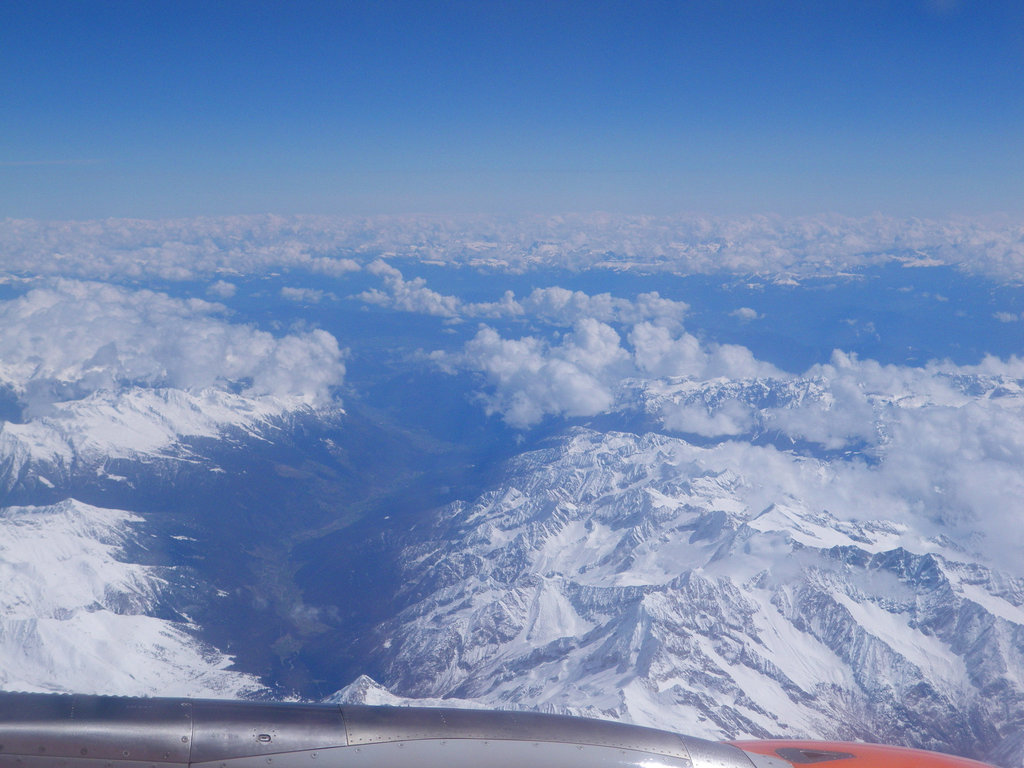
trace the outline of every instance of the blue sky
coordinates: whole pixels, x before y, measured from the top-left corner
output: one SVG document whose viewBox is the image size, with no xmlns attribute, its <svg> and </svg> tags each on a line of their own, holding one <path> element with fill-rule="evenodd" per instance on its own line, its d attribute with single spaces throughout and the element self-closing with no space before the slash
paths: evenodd
<svg viewBox="0 0 1024 768">
<path fill-rule="evenodd" d="M 921 0 L 857 2 L 484 2 L 60 2 L 8 0 L 0 5 L 0 217 L 71 218 L 255 213 L 552 212 L 571 211 L 813 214 L 827 211 L 931 216 L 1024 211 L 1024 3 Z"/>
</svg>

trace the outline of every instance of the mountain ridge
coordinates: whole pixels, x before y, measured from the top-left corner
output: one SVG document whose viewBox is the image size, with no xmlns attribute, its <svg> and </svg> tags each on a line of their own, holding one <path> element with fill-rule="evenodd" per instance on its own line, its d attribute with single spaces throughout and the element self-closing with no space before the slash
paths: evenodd
<svg viewBox="0 0 1024 768">
<path fill-rule="evenodd" d="M 1024 714 L 1024 686 L 1018 672 L 1024 659 L 1024 614 L 1018 602 L 1024 581 L 973 561 L 963 549 L 888 520 L 842 521 L 790 497 L 753 511 L 747 503 L 760 495 L 739 472 L 713 469 L 714 452 L 662 435 L 603 434 L 576 428 L 559 446 L 520 456 L 511 463 L 508 481 L 475 501 L 443 509 L 427 542 L 408 546 L 406 557 L 410 604 L 378 632 L 387 689 L 402 696 L 467 698 L 498 706 L 541 706 L 569 712 L 617 717 L 714 738 L 800 736 L 871 739 L 918 744 L 988 759 L 1003 752 Z"/>
</svg>

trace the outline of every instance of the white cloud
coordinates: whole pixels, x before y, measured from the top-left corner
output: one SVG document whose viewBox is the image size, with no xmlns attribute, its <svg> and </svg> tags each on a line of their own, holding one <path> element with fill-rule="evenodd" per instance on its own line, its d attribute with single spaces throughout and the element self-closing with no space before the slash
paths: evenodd
<svg viewBox="0 0 1024 768">
<path fill-rule="evenodd" d="M 223 306 L 196 299 L 182 300 L 150 291 L 131 291 L 107 285 L 61 280 L 46 288 L 34 289 L 18 299 L 0 303 L 0 381 L 9 385 L 30 405 L 77 399 L 100 390 L 115 390 L 130 386 L 165 387 L 194 391 L 210 388 L 239 392 L 248 396 L 272 395 L 313 404 L 327 403 L 330 388 L 341 383 L 344 375 L 343 355 L 334 337 L 320 330 L 280 337 L 223 319 Z"/>
<path fill-rule="evenodd" d="M 755 424 L 754 415 L 750 407 L 736 400 L 729 400 L 712 408 L 700 403 L 687 403 L 666 409 L 663 413 L 663 423 L 668 429 L 686 433 L 691 433 L 707 437 L 737 436 L 750 432 Z"/>
<path fill-rule="evenodd" d="M 739 345 L 716 344 L 703 344 L 691 334 L 683 332 L 677 336 L 667 328 L 644 322 L 635 326 L 629 336 L 629 340 L 632 345 L 637 368 L 643 375 L 652 377 L 681 376 L 699 379 L 707 379 L 720 377 L 739 378 L 782 375 L 781 371 L 770 364 L 756 360 L 748 349 Z"/>
<path fill-rule="evenodd" d="M 327 295 L 323 290 L 301 288 L 285 286 L 280 291 L 282 298 L 299 303 L 314 304 L 319 303 Z"/>
<path fill-rule="evenodd" d="M 1021 221 L 896 219 L 879 216 L 852 218 L 833 215 L 797 218 L 757 216 L 723 218 L 577 215 L 571 216 L 505 218 L 381 217 L 368 218 L 251 216 L 148 221 L 122 219 L 74 222 L 0 221 L 0 270 L 10 273 L 97 279 L 156 278 L 175 280 L 259 274 L 275 270 L 301 270 L 339 277 L 378 257 L 400 255 L 434 263 L 520 272 L 541 268 L 637 270 L 681 274 L 737 273 L 770 276 L 782 280 L 814 275 L 830 275 L 889 262 L 911 267 L 946 265 L 1000 279 L 1017 280 L 1024 269 L 1024 225 Z"/>
<path fill-rule="evenodd" d="M 724 465 L 742 474 L 750 486 L 765 491 L 749 503 L 756 509 L 789 497 L 849 520 L 873 518 L 906 522 L 930 536 L 948 536 L 987 561 L 1019 572 L 1019 552 L 1024 546 L 1024 414 L 1024 360 L 987 358 L 974 367 L 936 361 L 922 367 L 891 366 L 837 352 L 829 364 L 815 366 L 803 374 L 753 380 L 650 379 L 641 384 L 649 411 L 662 417 L 665 428 L 709 437 L 734 439 L 714 448 Z M 770 437 L 773 446 L 747 442 L 756 436 Z M 807 443 L 815 444 L 829 453 L 799 447 Z"/>
<path fill-rule="evenodd" d="M 642 373 L 652 377 L 671 376 L 700 376 L 706 368 L 708 355 L 696 337 L 686 332 L 676 337 L 668 329 L 647 323 L 641 323 L 633 329 L 628 338 L 634 348 L 637 367 Z"/>
<path fill-rule="evenodd" d="M 336 277 L 360 269 L 359 256 L 381 249 L 380 235 L 367 220 L 301 216 L 285 217 L 269 215 L 159 220 L 113 219 L 98 221 L 45 222 L 9 219 L 0 222 L 0 270 L 11 273 L 83 279 L 141 279 L 188 280 L 246 275 L 262 275 L 275 270 L 300 270 Z"/>
<path fill-rule="evenodd" d="M 1005 323 L 1010 323 L 1019 321 L 1024 319 L 1024 313 L 1018 314 L 1002 311 L 994 313 L 993 317 L 999 321 Z"/>
<path fill-rule="evenodd" d="M 501 299 L 495 302 L 465 303 L 459 303 L 460 311 L 464 316 L 479 318 L 516 318 L 525 316 L 526 311 L 521 303 L 516 300 L 514 292 L 506 289 Z"/>
<path fill-rule="evenodd" d="M 745 321 L 749 321 L 757 319 L 761 317 L 757 311 L 748 307 L 740 307 L 729 314 L 732 316 Z"/>
<path fill-rule="evenodd" d="M 309 270 L 313 272 L 333 277 L 339 277 L 350 272 L 359 271 L 362 267 L 357 261 L 347 258 L 314 257 L 309 259 L 306 264 Z"/>
<path fill-rule="evenodd" d="M 236 294 L 237 288 L 235 284 L 222 280 L 218 280 L 206 288 L 209 295 L 224 299 L 231 298 Z"/>
<path fill-rule="evenodd" d="M 490 413 L 499 413 L 510 425 L 524 429 L 540 421 L 545 415 L 590 416 L 613 409 L 622 386 L 629 380 L 664 377 L 685 377 L 693 380 L 785 375 L 771 365 L 756 360 L 748 349 L 733 345 L 702 345 L 696 337 L 682 331 L 677 335 L 670 328 L 648 322 L 637 323 L 627 337 L 630 347 L 624 347 L 618 331 L 596 318 L 580 318 L 571 332 L 556 342 L 534 337 L 504 339 L 490 327 L 483 327 L 460 354 L 433 353 L 434 361 L 449 370 L 460 367 L 481 372 L 491 390 L 484 397 Z M 711 429 L 710 425 L 693 431 Z M 739 413 L 728 418 L 740 419 Z"/>
<path fill-rule="evenodd" d="M 536 316 L 560 324 L 570 326 L 584 318 L 593 318 L 606 323 L 631 324 L 648 320 L 659 321 L 678 326 L 689 307 L 686 303 L 663 298 L 656 292 L 639 294 L 635 301 L 614 297 L 608 293 L 592 295 L 555 286 L 535 289 L 520 303 L 527 315 Z"/>
<path fill-rule="evenodd" d="M 963 404 L 930 404 L 917 407 L 896 407 L 883 414 L 880 422 L 885 438 L 877 448 L 877 464 L 871 465 L 860 462 L 832 462 L 836 480 L 819 502 L 850 518 L 872 515 L 924 525 L 934 535 L 944 534 L 980 555 L 984 561 L 998 562 L 1019 572 L 1019 552 L 1024 545 L 1023 506 L 1024 488 L 1024 399 L 1019 394 L 1008 402 L 999 404 L 973 397 Z"/>
<path fill-rule="evenodd" d="M 357 295 L 357 298 L 369 303 L 399 310 L 449 318 L 457 318 L 460 301 L 456 297 L 442 295 L 426 287 L 426 282 L 422 277 L 406 281 L 399 270 L 382 260 L 373 261 L 366 270 L 381 278 L 387 290 L 372 289 Z"/>
<path fill-rule="evenodd" d="M 516 340 L 503 339 L 492 329 L 484 326 L 468 344 L 457 362 L 482 372 L 495 391 L 485 399 L 490 412 L 499 412 L 508 423 L 517 427 L 526 427 L 536 423 L 549 414 L 572 416 L 592 415 L 609 409 L 615 399 L 610 385 L 614 382 L 614 372 L 628 370 L 629 354 L 620 346 L 618 334 L 609 326 L 592 319 L 583 321 L 556 346 L 550 346 L 532 337 Z M 441 361 L 445 356 L 436 355 Z"/>
<path fill-rule="evenodd" d="M 398 310 L 458 319 L 467 318 L 524 318 L 544 321 L 552 325 L 571 327 L 582 320 L 593 319 L 606 323 L 630 324 L 643 321 L 651 321 L 678 329 L 689 306 L 684 302 L 663 298 L 656 292 L 638 294 L 635 300 L 614 297 L 609 293 L 592 295 L 555 286 L 535 289 L 525 298 L 518 300 L 512 290 L 506 290 L 501 299 L 494 302 L 464 302 L 456 296 L 441 294 L 427 287 L 425 278 L 405 279 L 399 270 L 381 259 L 367 266 L 367 271 L 381 278 L 384 288 L 365 291 L 354 297 L 365 302 Z"/>
<path fill-rule="evenodd" d="M 939 361 L 920 367 L 885 365 L 837 351 L 829 362 L 792 375 L 759 360 L 746 347 L 702 343 L 696 336 L 646 322 L 636 323 L 624 340 L 608 325 L 590 317 L 564 337 L 504 339 L 494 329 L 483 327 L 460 355 L 435 354 L 436 361 L 480 372 L 485 380 L 484 403 L 513 427 L 527 428 L 547 416 L 590 416 L 640 404 L 670 430 L 721 440 L 715 453 L 744 475 L 753 488 L 762 487 L 765 506 L 788 493 L 845 519 L 874 518 L 910 522 L 930 535 L 948 535 L 1005 567 L 1018 558 L 1024 539 L 1024 359 L 987 357 L 972 367 Z M 758 438 L 771 440 L 772 446 L 747 441 Z"/>
</svg>

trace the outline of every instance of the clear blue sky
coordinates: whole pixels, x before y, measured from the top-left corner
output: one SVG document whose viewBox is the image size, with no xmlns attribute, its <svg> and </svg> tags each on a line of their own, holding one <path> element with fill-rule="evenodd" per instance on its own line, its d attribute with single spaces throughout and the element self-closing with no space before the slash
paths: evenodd
<svg viewBox="0 0 1024 768">
<path fill-rule="evenodd" d="M 1024 212 L 1024 3 L 974 0 L 674 2 L 530 1 L 202 2 L 1 0 L 0 5 L 0 217 L 67 218 L 248 213 L 525 212 L 530 211 L 864 213 L 920 214 Z"/>
</svg>

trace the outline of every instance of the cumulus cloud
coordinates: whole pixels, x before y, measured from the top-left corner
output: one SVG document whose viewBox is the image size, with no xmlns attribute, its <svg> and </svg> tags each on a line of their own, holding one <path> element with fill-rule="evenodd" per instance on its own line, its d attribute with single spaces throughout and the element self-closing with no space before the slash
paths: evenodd
<svg viewBox="0 0 1024 768">
<path fill-rule="evenodd" d="M 713 407 L 700 403 L 685 403 L 663 411 L 663 423 L 668 429 L 680 432 L 695 434 L 706 437 L 738 436 L 749 433 L 755 425 L 755 417 L 750 407 L 736 400 L 728 400 Z"/>
<path fill-rule="evenodd" d="M 837 351 L 828 362 L 799 373 L 787 373 L 759 360 L 745 347 L 707 343 L 686 332 L 640 321 L 622 336 L 609 325 L 592 318 L 579 321 L 570 334 L 508 338 L 484 326 L 458 355 L 435 353 L 437 362 L 479 372 L 484 384 L 481 396 L 487 408 L 515 428 L 527 428 L 547 417 L 589 416 L 640 406 L 670 431 L 715 440 L 715 454 L 744 475 L 753 488 L 762 487 L 765 506 L 789 495 L 846 519 L 881 519 L 905 521 L 934 536 L 950 536 L 973 551 L 983 547 L 988 558 L 1010 564 L 1024 545 L 1020 500 L 1024 494 L 1024 359 L 987 357 L 973 367 L 938 361 L 915 367 L 884 364 Z"/>
<path fill-rule="evenodd" d="M 555 286 L 546 288 L 535 289 L 521 302 L 525 313 L 566 325 L 571 325 L 585 318 L 593 318 L 606 323 L 632 324 L 643 321 L 653 321 L 678 326 L 689 308 L 687 303 L 663 298 L 656 292 L 639 294 L 634 301 L 615 297 L 608 293 L 592 295 Z"/>
<path fill-rule="evenodd" d="M 521 300 L 506 294 L 505 305 L 522 308 L 525 318 L 547 313 L 549 332 L 509 337 L 484 325 L 459 353 L 434 353 L 433 360 L 449 368 L 473 371 L 481 377 L 480 397 L 488 412 L 523 430 L 551 417 L 584 417 L 640 408 L 668 431 L 708 440 L 719 467 L 733 469 L 746 479 L 752 509 L 790 498 L 848 520 L 880 519 L 906 522 L 929 536 L 945 537 L 1003 566 L 1018 562 L 1024 539 L 1021 499 L 1024 495 L 1024 359 L 987 357 L 972 367 L 939 360 L 920 366 L 888 365 L 841 351 L 803 372 L 785 372 L 757 358 L 746 347 L 708 342 L 678 326 L 674 312 L 658 320 L 609 296 L 595 297 L 562 289 L 545 289 Z M 558 322 L 576 319 L 570 333 L 560 334 Z"/>
<path fill-rule="evenodd" d="M 621 346 L 618 334 L 609 326 L 593 319 L 582 320 L 558 345 L 549 345 L 536 338 L 504 339 L 491 328 L 483 327 L 467 345 L 457 363 L 481 371 L 493 388 L 493 393 L 485 398 L 489 412 L 501 413 L 506 422 L 517 427 L 526 427 L 538 422 L 546 415 L 584 416 L 601 412 L 611 407 L 615 398 L 611 387 L 616 373 L 629 370 L 629 355 Z M 435 359 L 442 362 L 449 357 L 435 353 Z"/>
<path fill-rule="evenodd" d="M 459 314 L 458 310 L 460 302 L 456 297 L 443 295 L 426 287 L 426 282 L 422 277 L 406 281 L 400 271 L 382 260 L 376 260 L 367 267 L 367 271 L 381 278 L 386 290 L 374 289 L 357 294 L 357 298 L 365 302 L 399 310 L 449 318 L 454 318 Z"/>
<path fill-rule="evenodd" d="M 1020 547 L 1024 545 L 1024 529 L 1021 525 L 1024 484 L 1024 400 L 1018 387 L 1015 394 L 994 399 L 972 396 L 953 401 L 900 405 L 883 410 L 877 419 L 882 431 L 872 464 L 859 461 L 832 461 L 834 479 L 829 496 L 819 500 L 849 517 L 871 515 L 929 525 L 933 535 L 946 535 L 987 560 L 999 560 L 1018 569 Z"/>
<path fill-rule="evenodd" d="M 526 316 L 526 311 L 522 303 L 516 300 L 515 293 L 510 290 L 506 290 L 501 299 L 495 302 L 459 303 L 460 312 L 466 316 L 477 318 L 520 318 Z"/>
<path fill-rule="evenodd" d="M 770 364 L 756 360 L 750 350 L 742 346 L 725 344 L 703 344 L 694 336 L 686 332 L 676 335 L 668 328 L 645 322 L 635 326 L 629 336 L 629 340 L 633 347 L 636 364 L 640 372 L 649 377 L 681 376 L 702 379 L 723 377 L 740 378 L 782 375 L 781 371 Z"/>
<path fill-rule="evenodd" d="M 749 321 L 757 319 L 761 317 L 757 311 L 748 307 L 740 307 L 729 314 L 732 316 L 745 321 Z"/>
<path fill-rule="evenodd" d="M 362 267 L 358 262 L 350 258 L 311 257 L 304 265 L 301 259 L 299 263 L 306 267 L 312 272 L 334 277 L 339 277 L 351 272 L 359 271 Z"/>
<path fill-rule="evenodd" d="M 407 279 L 388 261 L 400 259 L 498 271 L 602 269 L 677 274 L 756 274 L 787 283 L 890 263 L 909 270 L 945 265 L 1017 282 L 1024 269 L 1024 226 L 1019 222 L 897 220 L 884 217 L 740 218 L 569 216 L 509 220 L 412 218 L 340 219 L 256 217 L 170 221 L 0 222 L 0 269 L 10 275 L 58 275 L 121 279 L 206 280 L 211 297 L 229 298 L 234 282 L 244 275 L 299 271 L 339 278 L 364 266 L 381 283 L 358 298 L 382 306 L 455 320 L 480 319 L 529 320 L 532 329 L 520 335 L 483 326 L 458 354 L 433 354 L 436 363 L 479 373 L 485 407 L 516 427 L 528 427 L 549 416 L 594 416 L 638 401 L 668 430 L 714 438 L 722 460 L 751 470 L 757 482 L 800 490 L 810 502 L 844 516 L 933 519 L 937 530 L 988 530 L 991 544 L 1020 541 L 1024 469 L 1024 361 L 988 358 L 975 367 L 938 362 L 918 367 L 888 366 L 842 353 L 798 375 L 777 370 L 741 346 L 709 343 L 683 328 L 688 306 L 653 293 L 626 298 L 546 286 L 520 296 L 509 290 L 494 301 L 472 303 L 431 289 L 422 278 Z M 322 403 L 345 373 L 336 339 L 321 331 L 278 337 L 230 322 L 219 304 L 64 280 L 0 305 L 0 380 L 32 407 L 129 386 L 281 396 Z M 1005 323 L 1021 322 L 1022 314 L 1006 310 L 994 316 Z M 753 320 L 757 310 L 741 306 L 733 316 Z M 308 301 L 316 296 L 293 291 L 281 296 Z"/>
<path fill-rule="evenodd" d="M 277 337 L 254 328 L 227 322 L 223 306 L 197 299 L 182 300 L 148 290 L 132 291 L 104 284 L 61 280 L 48 287 L 33 289 L 20 298 L 0 303 L 0 381 L 12 388 L 29 406 L 81 398 L 92 392 L 130 387 L 171 388 L 192 391 L 214 388 L 254 396 L 271 395 L 316 404 L 328 402 L 331 388 L 341 383 L 345 372 L 342 353 L 334 336 L 320 330 Z"/>
<path fill-rule="evenodd" d="M 263 275 L 274 270 L 300 270 L 335 277 L 360 269 L 360 257 L 381 250 L 380 234 L 372 231 L 374 224 L 368 220 L 301 216 L 286 217 L 269 215 L 157 220 L 122 219 L 52 222 L 8 219 L 0 222 L 0 270 L 11 273 L 82 279 L 157 279 L 174 281 L 246 275 Z"/>
<path fill-rule="evenodd" d="M 647 321 L 637 323 L 627 335 L 628 345 L 611 325 L 592 317 L 578 319 L 571 333 L 555 340 L 529 336 L 518 339 L 503 339 L 495 329 L 484 326 L 459 354 L 434 353 L 433 360 L 448 369 L 463 368 L 482 373 L 489 389 L 484 398 L 490 413 L 499 413 L 511 426 L 526 428 L 548 415 L 589 416 L 612 410 L 625 382 L 662 377 L 683 377 L 694 380 L 785 375 L 775 367 L 755 359 L 751 351 L 737 345 L 703 344 L 691 334 Z M 690 431 L 705 433 L 711 423 L 725 424 L 726 416 L 709 416 L 710 424 Z M 736 412 L 727 418 L 735 419 L 731 430 L 737 430 L 742 417 Z"/>
<path fill-rule="evenodd" d="M 313 304 L 319 303 L 327 294 L 323 290 L 301 288 L 285 286 L 281 288 L 280 294 L 284 299 L 300 303 Z"/>
<path fill-rule="evenodd" d="M 222 280 L 218 280 L 206 288 L 209 295 L 224 299 L 231 298 L 236 294 L 237 288 L 235 284 Z"/>
<path fill-rule="evenodd" d="M 399 270 L 381 259 L 367 266 L 367 271 L 382 278 L 383 289 L 372 289 L 358 294 L 355 298 L 370 303 L 394 309 L 455 319 L 472 318 L 494 318 L 539 320 L 555 326 L 571 327 L 583 320 L 594 319 L 605 323 L 628 324 L 647 321 L 678 328 L 690 306 L 686 303 L 661 297 L 657 292 L 641 293 L 632 300 L 612 296 L 609 292 L 593 295 L 556 286 L 535 289 L 523 299 L 517 299 L 513 291 L 507 289 L 500 300 L 493 302 L 465 302 L 455 296 L 441 294 L 429 288 L 423 278 L 405 279 Z"/>
</svg>

